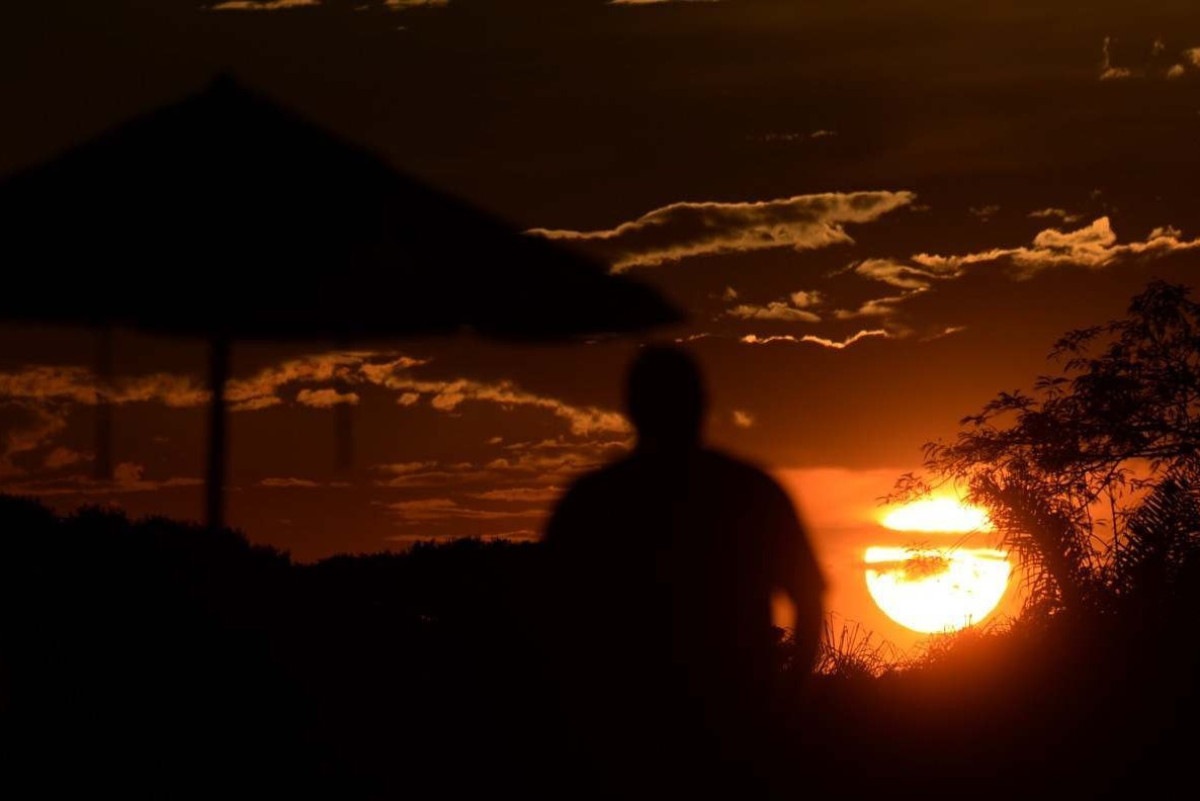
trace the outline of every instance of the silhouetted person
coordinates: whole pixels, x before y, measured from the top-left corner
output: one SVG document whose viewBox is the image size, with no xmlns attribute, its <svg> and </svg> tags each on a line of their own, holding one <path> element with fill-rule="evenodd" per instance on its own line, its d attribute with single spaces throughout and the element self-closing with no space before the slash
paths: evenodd
<svg viewBox="0 0 1200 801">
<path fill-rule="evenodd" d="M 638 434 L 633 453 L 579 480 L 564 496 L 549 522 L 545 540 L 556 596 L 551 599 L 557 628 L 551 647 L 558 650 L 559 683 L 575 735 L 581 735 L 598 775 L 621 784 L 614 790 L 623 797 L 694 789 L 715 790 L 722 781 L 740 798 L 751 797 L 778 744 L 779 721 L 789 699 L 781 695 L 781 633 L 772 624 L 772 595 L 783 592 L 795 608 L 795 658 L 806 667 L 812 664 L 820 628 L 824 582 L 792 502 L 778 484 L 758 468 L 703 446 L 706 392 L 698 366 L 684 350 L 658 346 L 643 349 L 630 367 L 626 408 Z"/>
</svg>

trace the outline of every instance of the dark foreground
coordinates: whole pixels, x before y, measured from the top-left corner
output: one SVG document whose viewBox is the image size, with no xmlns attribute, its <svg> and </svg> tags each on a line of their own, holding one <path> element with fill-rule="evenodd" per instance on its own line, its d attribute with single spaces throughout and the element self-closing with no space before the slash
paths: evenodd
<svg viewBox="0 0 1200 801">
<path fill-rule="evenodd" d="M 394 555 L 346 556 L 303 567 L 232 532 L 218 534 L 164 520 L 134 522 L 95 510 L 60 519 L 32 501 L 0 497 L 0 796 L 7 798 L 316 798 L 345 799 L 661 797 L 754 797 L 757 787 L 704 789 L 709 766 L 671 741 L 658 746 L 673 772 L 639 784 L 624 769 L 623 731 L 606 732 L 603 759 L 584 762 L 576 745 L 581 736 L 553 692 L 554 636 L 539 627 L 539 546 L 466 541 Z M 812 677 L 780 717 L 790 724 L 782 758 L 764 768 L 777 797 L 1119 798 L 1163 795 L 1176 782 L 1189 793 L 1197 745 L 1197 628 L 1194 603 L 1149 605 L 1114 619 L 1029 623 L 1002 634 L 959 636 L 918 664 L 877 677 L 856 669 L 862 661 L 844 652 L 840 668 Z M 629 740 L 641 724 L 630 719 Z M 622 775 L 618 788 L 604 779 Z"/>
</svg>

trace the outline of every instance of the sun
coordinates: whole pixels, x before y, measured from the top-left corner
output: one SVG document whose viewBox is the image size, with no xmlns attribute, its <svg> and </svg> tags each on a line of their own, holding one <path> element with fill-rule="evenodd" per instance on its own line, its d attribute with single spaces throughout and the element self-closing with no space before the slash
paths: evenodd
<svg viewBox="0 0 1200 801">
<path fill-rule="evenodd" d="M 956 546 L 938 547 L 934 546 L 910 547 L 873 546 L 867 549 L 864 558 L 867 589 L 873 600 L 888 617 L 903 626 L 921 633 L 937 633 L 957 630 L 980 622 L 995 610 L 1007 590 L 1012 568 L 1005 552 L 991 548 L 962 548 L 961 537 L 956 537 Z M 882 526 L 893 531 L 968 534 L 992 531 L 992 525 L 985 510 L 965 504 L 953 497 L 937 497 L 914 502 L 889 511 L 879 520 Z"/>
<path fill-rule="evenodd" d="M 945 532 L 991 531 L 991 524 L 985 509 L 964 504 L 952 497 L 940 497 L 910 503 L 895 509 L 884 515 L 880 522 L 886 528 L 899 531 Z"/>
<path fill-rule="evenodd" d="M 937 633 L 957 630 L 980 622 L 996 609 L 1007 590 L 1011 569 L 1006 553 L 995 549 L 871 547 L 865 553 L 867 588 L 874 601 L 887 616 L 901 625 L 920 633 Z"/>
</svg>

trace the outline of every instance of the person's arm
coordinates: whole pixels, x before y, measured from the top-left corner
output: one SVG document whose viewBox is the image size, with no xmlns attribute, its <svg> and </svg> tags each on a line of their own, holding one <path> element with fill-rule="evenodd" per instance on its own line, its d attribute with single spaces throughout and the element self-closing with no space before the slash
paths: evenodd
<svg viewBox="0 0 1200 801">
<path fill-rule="evenodd" d="M 824 621 L 824 600 L 827 584 L 812 547 L 808 532 L 790 498 L 780 489 L 776 500 L 777 518 L 773 527 L 779 539 L 777 552 L 780 556 L 775 565 L 775 580 L 777 587 L 786 594 L 794 609 L 793 636 L 796 652 L 794 656 L 799 664 L 814 665 Z"/>
</svg>

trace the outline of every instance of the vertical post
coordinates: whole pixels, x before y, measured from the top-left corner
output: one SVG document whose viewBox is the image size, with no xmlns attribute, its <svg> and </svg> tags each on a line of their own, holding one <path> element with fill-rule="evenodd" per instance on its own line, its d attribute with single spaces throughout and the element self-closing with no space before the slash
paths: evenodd
<svg viewBox="0 0 1200 801">
<path fill-rule="evenodd" d="M 94 478 L 99 481 L 110 481 L 113 476 L 113 450 L 112 401 L 111 394 L 113 374 L 113 331 L 110 326 L 104 325 L 98 330 L 95 355 L 96 395 L 96 403 L 94 413 Z"/>
<path fill-rule="evenodd" d="M 212 394 L 210 404 L 208 456 L 206 478 L 206 523 L 214 532 L 224 526 L 224 494 L 227 466 L 227 414 L 225 396 L 225 387 L 230 373 L 230 340 L 222 334 L 212 340 L 210 348 L 210 369 L 209 382 Z"/>
</svg>

